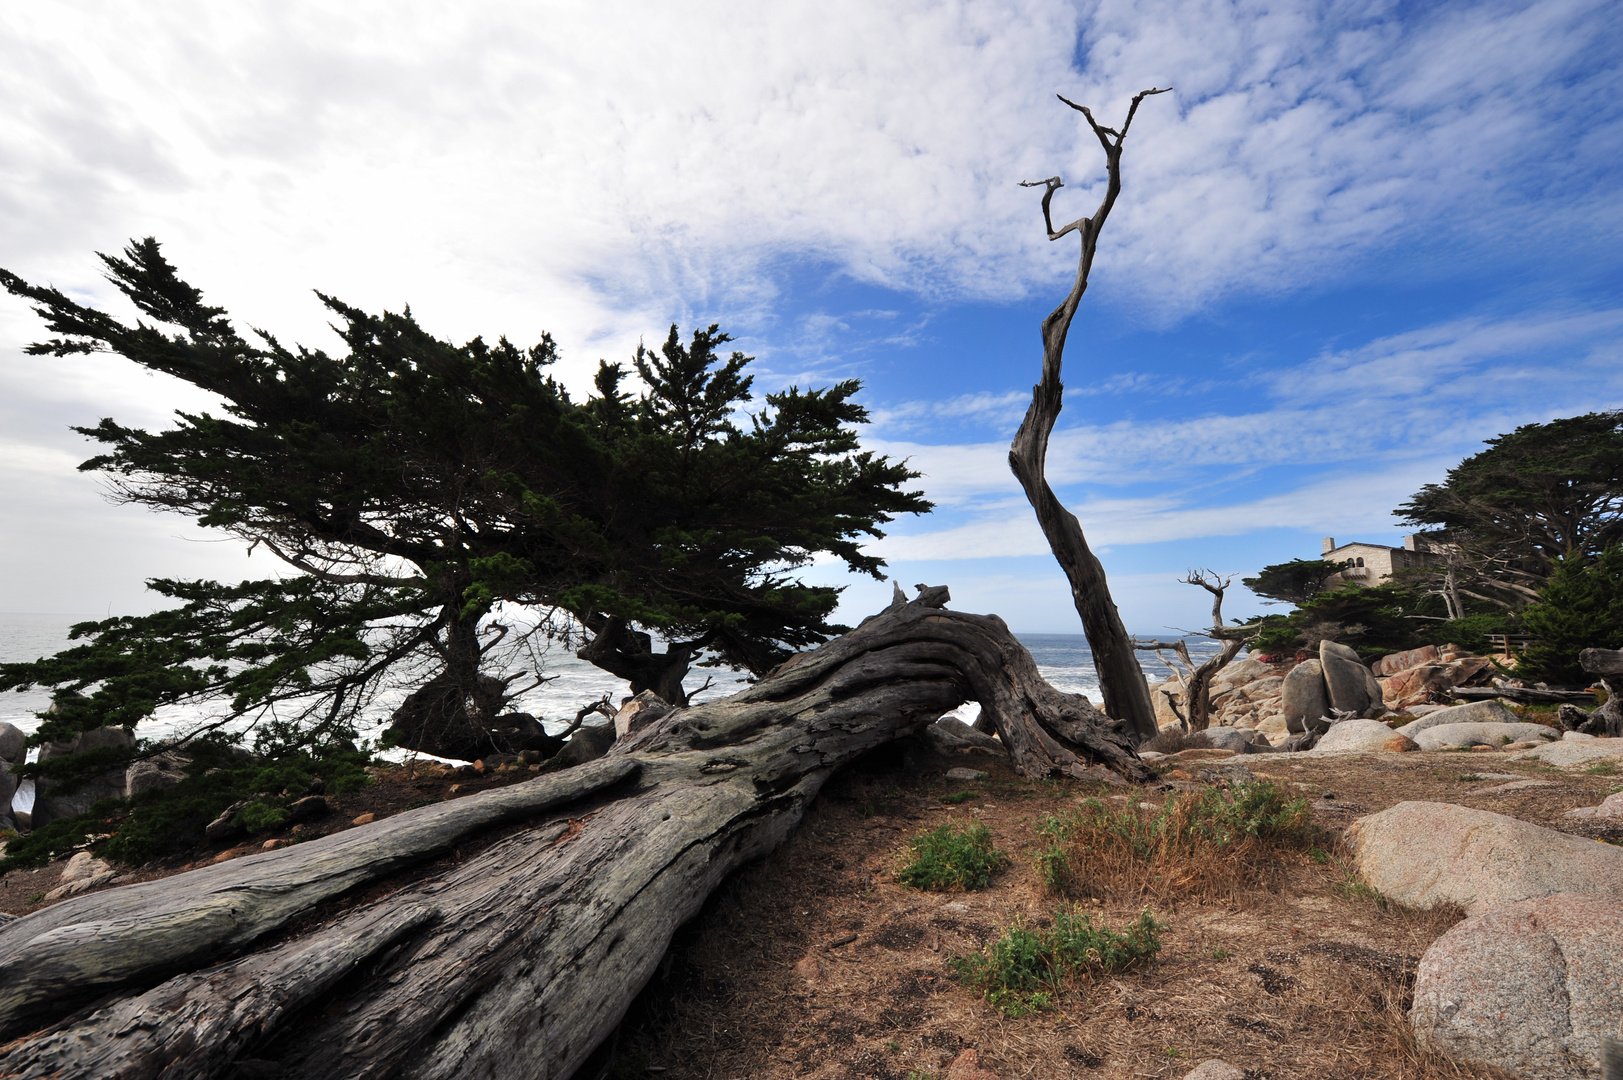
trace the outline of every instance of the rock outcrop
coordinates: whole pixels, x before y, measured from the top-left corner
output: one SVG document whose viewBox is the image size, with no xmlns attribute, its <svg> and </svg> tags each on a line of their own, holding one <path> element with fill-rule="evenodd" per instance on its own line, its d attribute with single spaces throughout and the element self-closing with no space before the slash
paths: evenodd
<svg viewBox="0 0 1623 1080">
<path fill-rule="evenodd" d="M 1355 821 L 1349 831 L 1355 868 L 1364 881 L 1388 898 L 1409 907 L 1426 908 L 1457 903 L 1473 914 L 1494 906 L 1576 890 L 1607 898 L 1614 904 L 1623 899 L 1623 848 L 1566 834 L 1503 815 L 1449 804 L 1426 802 L 1405 802 Z"/>
<path fill-rule="evenodd" d="M 1306 732 L 1306 723 L 1327 716 L 1330 708 L 1321 661 L 1307 660 L 1293 667 L 1282 680 L 1281 704 L 1287 728 L 1292 734 Z"/>
<path fill-rule="evenodd" d="M 1560 733 L 1543 725 L 1517 722 L 1513 723 L 1454 723 L 1438 725 L 1416 733 L 1413 738 L 1422 750 L 1440 750 L 1478 746 L 1502 747 L 1521 742 L 1535 742 L 1559 739 Z"/>
<path fill-rule="evenodd" d="M 1461 723 L 1520 723 L 1521 719 L 1498 701 L 1489 700 L 1472 702 L 1461 705 L 1437 709 L 1397 729 L 1403 734 L 1414 739 L 1419 732 L 1442 725 Z"/>
<path fill-rule="evenodd" d="M 1378 720 L 1368 719 L 1350 719 L 1333 724 L 1316 742 L 1311 753 L 1405 752 L 1418 749 L 1416 743 Z"/>
<path fill-rule="evenodd" d="M 1614 1033 L 1623 1010 L 1623 912 L 1615 900 L 1588 895 L 1560 894 L 1499 905 L 1469 918 L 1442 935 L 1422 956 L 1416 977 L 1411 1020 L 1419 1044 L 1464 1061 L 1497 1066 L 1527 1080 L 1559 1080 L 1599 1074 L 1602 1039 Z"/>
<path fill-rule="evenodd" d="M 1561 768 L 1588 766 L 1604 761 L 1617 759 L 1623 762 L 1623 739 L 1606 738 L 1569 739 L 1564 738 L 1559 742 L 1529 750 L 1512 756 L 1511 760 L 1530 759 L 1540 760 L 1549 765 Z"/>
<path fill-rule="evenodd" d="M 1319 657 L 1331 707 L 1336 710 L 1361 715 L 1373 706 L 1382 704 L 1382 691 L 1373 674 L 1349 646 L 1326 640 L 1321 643 Z"/>
</svg>

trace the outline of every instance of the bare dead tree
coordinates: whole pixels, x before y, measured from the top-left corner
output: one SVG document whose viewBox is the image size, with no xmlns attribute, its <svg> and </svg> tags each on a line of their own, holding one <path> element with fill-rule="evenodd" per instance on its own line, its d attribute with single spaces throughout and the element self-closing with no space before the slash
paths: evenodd
<svg viewBox="0 0 1623 1080">
<path fill-rule="evenodd" d="M 1167 88 L 1146 90 L 1134 96 L 1120 131 L 1099 124 L 1088 109 L 1060 96 L 1060 100 L 1083 115 L 1105 152 L 1108 181 L 1106 194 L 1094 213 L 1055 230 L 1051 210 L 1053 194 L 1064 184 L 1059 176 L 1022 182 L 1022 186 L 1045 188 L 1042 206 L 1048 238 L 1052 241 L 1076 231 L 1081 247 L 1077 272 L 1068 296 L 1042 323 L 1044 357 L 1041 382 L 1034 387 L 1032 402 L 1010 447 L 1009 462 L 1035 511 L 1051 550 L 1066 573 L 1098 673 L 1106 713 L 1124 722 L 1139 741 L 1155 736 L 1157 729 L 1153 705 L 1130 638 L 1110 594 L 1103 567 L 1089 547 L 1077 518 L 1061 503 L 1045 478 L 1047 444 L 1063 404 L 1062 358 L 1069 329 L 1088 281 L 1100 233 L 1121 191 L 1121 148 L 1137 110 L 1145 97 L 1166 92 Z"/>
<path fill-rule="evenodd" d="M 1155 651 L 1183 683 L 1184 710 L 1180 710 L 1172 692 L 1161 690 L 1186 731 L 1201 731 L 1210 726 L 1211 711 L 1210 690 L 1213 679 L 1258 633 L 1256 629 L 1224 626 L 1221 609 L 1223 598 L 1233 576 L 1223 577 L 1210 570 L 1189 570 L 1179 581 L 1200 587 L 1211 593 L 1213 600 L 1211 628 L 1199 633 L 1220 642 L 1219 652 L 1198 665 L 1192 659 L 1185 640 L 1135 642 L 1135 648 L 1141 651 Z M 1183 670 L 1163 653 L 1172 650 L 1182 662 Z"/>
<path fill-rule="evenodd" d="M 1211 711 L 1210 692 L 1212 680 L 1221 669 L 1229 664 L 1247 643 L 1255 637 L 1258 631 L 1225 627 L 1221 610 L 1225 592 L 1233 577 L 1222 578 L 1210 570 L 1192 570 L 1180 581 L 1203 588 L 1213 595 L 1212 626 L 1205 634 L 1221 642 L 1219 652 L 1194 669 L 1186 684 L 1187 690 L 1188 728 L 1194 731 L 1205 730 L 1210 724 Z"/>
</svg>

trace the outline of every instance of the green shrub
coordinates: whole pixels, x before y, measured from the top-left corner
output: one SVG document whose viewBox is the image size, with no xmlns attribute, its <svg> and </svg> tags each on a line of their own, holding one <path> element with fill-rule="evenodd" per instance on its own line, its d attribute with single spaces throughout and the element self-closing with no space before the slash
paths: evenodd
<svg viewBox="0 0 1623 1080">
<path fill-rule="evenodd" d="M 993 873 L 1008 862 L 1008 857 L 993 846 L 990 830 L 985 824 L 977 823 L 966 828 L 950 822 L 932 831 L 921 834 L 908 841 L 909 858 L 897 871 L 897 881 L 910 887 L 933 891 L 968 890 L 981 888 L 988 883 Z"/>
<path fill-rule="evenodd" d="M 286 810 L 262 800 L 256 800 L 241 809 L 235 817 L 235 822 L 251 834 L 270 830 L 279 827 L 287 820 L 289 814 Z"/>
<path fill-rule="evenodd" d="M 1056 911 L 1051 929 L 1032 929 L 1017 923 L 979 954 L 949 961 L 960 981 L 1010 1017 L 1051 1008 L 1067 979 L 1086 972 L 1116 973 L 1151 959 L 1162 947 L 1158 934 L 1164 928 L 1147 909 L 1121 934 L 1104 925 L 1094 926 L 1090 917 L 1063 909 Z"/>
<path fill-rule="evenodd" d="M 1521 616 L 1521 630 L 1533 640 L 1520 654 L 1517 675 L 1563 684 L 1587 684 L 1592 678 L 1580 668 L 1578 657 L 1584 647 L 1623 648 L 1623 546 L 1611 545 L 1595 560 L 1575 558 L 1561 560 L 1541 593 L 1541 600 L 1525 609 Z"/>
<path fill-rule="evenodd" d="M 1514 620 L 1507 612 L 1467 615 L 1463 618 L 1422 624 L 1415 633 L 1416 645 L 1431 644 L 1436 645 L 1455 644 L 1472 653 L 1487 654 L 1497 650 L 1488 639 L 1488 634 L 1508 634 L 1518 632 Z"/>
<path fill-rule="evenodd" d="M 337 795 L 371 782 L 364 769 L 370 758 L 347 744 L 334 744 L 313 751 L 290 750 L 275 758 L 252 757 L 218 740 L 202 739 L 186 748 L 194 756 L 183 779 L 173 786 L 145 791 L 130 799 L 102 799 L 78 817 L 56 820 L 8 844 L 0 871 L 44 865 L 90 843 L 99 857 L 130 865 L 185 854 L 204 841 L 204 828 L 234 803 L 252 800 L 237 816 L 238 823 L 253 832 L 273 828 L 285 821 L 285 806 L 303 795 L 319 777 L 326 791 Z"/>
</svg>

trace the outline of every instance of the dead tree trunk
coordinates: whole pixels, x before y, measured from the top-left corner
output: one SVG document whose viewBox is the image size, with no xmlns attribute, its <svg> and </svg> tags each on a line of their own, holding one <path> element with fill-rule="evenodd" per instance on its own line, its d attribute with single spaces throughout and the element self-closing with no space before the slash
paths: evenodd
<svg viewBox="0 0 1623 1080">
<path fill-rule="evenodd" d="M 1600 676 L 1600 680 L 1607 693 L 1607 701 L 1592 713 L 1590 721 L 1584 730 L 1588 733 L 1623 738 L 1623 650 L 1588 648 L 1580 652 L 1580 665 L 1586 672 Z"/>
<path fill-rule="evenodd" d="M 1059 98 L 1083 114 L 1105 151 L 1108 182 L 1106 195 L 1094 214 L 1054 230 L 1051 211 L 1052 196 L 1063 184 L 1059 176 L 1022 185 L 1045 187 L 1042 205 L 1049 240 L 1056 240 L 1075 230 L 1081 238 L 1079 267 L 1068 296 L 1042 323 L 1044 357 L 1041 381 L 1034 388 L 1032 401 L 1010 448 L 1010 464 L 1036 514 L 1051 549 L 1066 574 L 1100 680 L 1105 712 L 1124 721 L 1139 742 L 1154 736 L 1157 730 L 1153 705 L 1131 641 L 1110 594 L 1102 566 L 1089 547 L 1077 518 L 1060 502 L 1045 478 L 1048 442 L 1062 406 L 1061 364 L 1068 331 L 1087 284 L 1100 232 L 1120 192 L 1120 162 L 1122 145 L 1138 106 L 1146 96 L 1167 92 L 1155 88 L 1135 95 L 1120 132 L 1098 125 L 1087 108 Z"/>
<path fill-rule="evenodd" d="M 1129 740 L 1083 699 L 1051 688 L 999 618 L 943 611 L 944 588 L 871 617 L 858 630 L 790 661 L 746 692 L 721 701 L 663 712 L 596 762 L 513 786 L 421 809 L 326 838 L 160 880 L 78 897 L 0 928 L 0 1076 L 188 1079 L 247 1075 L 313 1078 L 565 1078 L 611 1032 L 661 959 L 671 936 L 728 873 L 781 843 L 831 772 L 872 748 L 916 730 L 968 699 L 978 700 L 1026 775 L 1149 780 Z M 480 843 L 489 845 L 465 858 L 432 860 Z"/>
<path fill-rule="evenodd" d="M 1221 641 L 1220 652 L 1197 666 L 1192 659 L 1184 640 L 1135 642 L 1135 649 L 1155 651 L 1180 678 L 1184 685 L 1185 709 L 1180 713 L 1168 690 L 1163 690 L 1186 731 L 1201 731 L 1210 727 L 1211 709 L 1211 684 L 1217 673 L 1230 663 L 1242 648 L 1257 636 L 1258 630 L 1224 627 L 1221 610 L 1222 600 L 1233 577 L 1223 578 L 1209 570 L 1192 570 L 1180 581 L 1204 588 L 1213 595 L 1212 628 L 1200 635 Z M 1185 666 L 1184 672 L 1178 672 L 1173 662 L 1161 655 L 1164 649 L 1174 650 Z"/>
<path fill-rule="evenodd" d="M 1221 578 L 1214 572 L 1191 570 L 1182 581 L 1203 588 L 1213 595 L 1212 628 L 1205 635 L 1221 641 L 1220 652 L 1193 670 L 1188 682 L 1188 728 L 1193 731 L 1204 730 L 1210 726 L 1211 710 L 1210 692 L 1212 682 L 1218 672 L 1228 665 L 1247 643 L 1256 637 L 1257 631 L 1238 630 L 1224 626 L 1221 608 L 1226 589 L 1233 578 Z M 1188 655 L 1186 649 L 1183 653 L 1187 663 Z"/>
</svg>

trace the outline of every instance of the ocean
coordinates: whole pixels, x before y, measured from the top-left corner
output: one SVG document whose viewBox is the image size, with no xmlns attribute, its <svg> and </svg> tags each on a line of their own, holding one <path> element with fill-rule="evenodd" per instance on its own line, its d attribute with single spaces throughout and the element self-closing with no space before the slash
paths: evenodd
<svg viewBox="0 0 1623 1080">
<path fill-rule="evenodd" d="M 629 684 L 578 659 L 565 649 L 555 648 L 543 655 L 543 673 L 551 681 L 515 702 L 513 708 L 536 715 L 555 731 L 582 706 L 608 693 L 616 703 L 630 692 Z M 1088 696 L 1096 704 L 1100 701 L 1099 686 L 1086 640 L 1081 634 L 1017 634 L 1018 639 L 1030 650 L 1042 674 L 1055 688 Z M 33 661 L 72 645 L 67 634 L 72 624 L 97 617 L 0 613 L 0 663 Z M 139 727 L 137 734 L 146 738 L 169 738 L 207 720 L 211 711 L 205 703 L 167 708 Z M 35 714 L 50 705 L 48 692 L 36 690 L 0 694 L 0 719 L 31 733 L 40 725 Z M 688 678 L 690 688 L 711 677 L 713 686 L 694 697 L 695 703 L 727 696 L 747 686 L 744 674 L 712 669 L 695 669 Z M 380 694 L 361 732 L 362 738 L 376 738 L 386 724 L 387 717 L 403 696 L 402 692 Z M 1164 679 L 1169 671 L 1153 654 L 1141 653 L 1139 658 L 1149 679 Z M 1193 638 L 1188 645 L 1197 660 L 1215 651 L 1215 643 Z M 978 714 L 978 706 L 971 702 L 954 713 L 969 722 Z"/>
</svg>

